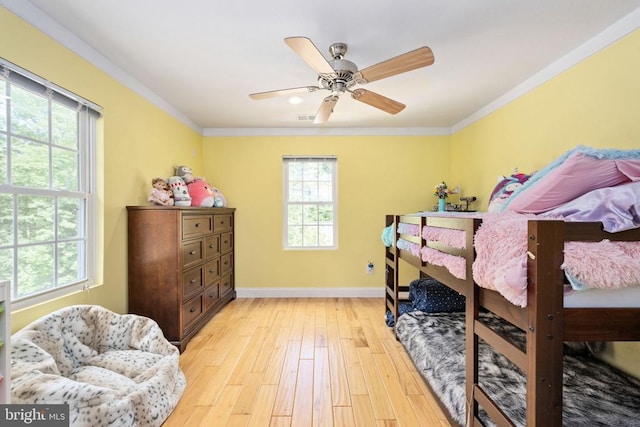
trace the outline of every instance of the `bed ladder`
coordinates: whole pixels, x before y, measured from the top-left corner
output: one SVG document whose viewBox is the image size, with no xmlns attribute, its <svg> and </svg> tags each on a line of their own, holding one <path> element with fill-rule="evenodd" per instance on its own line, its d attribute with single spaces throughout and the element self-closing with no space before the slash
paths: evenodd
<svg viewBox="0 0 640 427">
<path fill-rule="evenodd" d="M 478 343 L 479 337 L 506 357 L 527 375 L 526 392 L 526 425 L 530 427 L 549 427 L 562 426 L 563 295 L 563 278 L 561 268 L 564 239 L 564 223 L 560 221 L 530 221 L 528 231 L 528 275 L 527 306 L 525 310 L 514 306 L 495 292 L 474 286 L 473 296 L 467 298 L 466 313 L 466 364 L 467 426 L 483 426 L 478 416 L 480 405 L 499 427 L 515 425 L 479 385 L 478 364 Z M 480 307 L 485 308 L 526 331 L 526 351 L 521 350 L 506 338 L 489 328 L 479 317 Z"/>
<path fill-rule="evenodd" d="M 394 244 L 390 247 L 385 247 L 385 316 L 387 308 L 391 312 L 394 318 L 394 322 L 397 321 L 399 313 L 399 284 L 398 257 L 399 253 L 396 245 L 398 237 L 397 231 L 398 227 L 399 216 L 395 215 L 385 215 L 385 228 L 392 225 L 394 230 Z"/>
</svg>

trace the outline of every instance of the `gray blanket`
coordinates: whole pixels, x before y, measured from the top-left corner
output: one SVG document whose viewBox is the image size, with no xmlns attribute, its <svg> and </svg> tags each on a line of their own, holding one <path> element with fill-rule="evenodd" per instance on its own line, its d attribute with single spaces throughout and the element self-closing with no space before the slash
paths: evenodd
<svg viewBox="0 0 640 427">
<path fill-rule="evenodd" d="M 564 359 L 563 426 L 599 426 L 640 427 L 640 381 L 622 373 L 592 357 L 589 352 L 577 346 L 566 346 Z M 396 326 L 396 334 L 412 359 L 416 367 L 435 392 L 454 420 L 463 426 L 465 419 L 465 384 L 464 313 L 431 314 L 415 311 L 400 316 Z M 525 401 L 525 375 L 505 357 L 496 353 L 480 339 L 479 354 L 479 383 L 492 399 L 498 402 L 507 415 L 518 425 L 524 426 L 526 422 Z M 491 326 L 514 338 L 523 348 L 525 340 L 524 332 L 492 316 L 484 318 Z M 495 425 L 489 419 L 487 425 Z M 486 420 L 486 414 L 480 414 Z"/>
</svg>

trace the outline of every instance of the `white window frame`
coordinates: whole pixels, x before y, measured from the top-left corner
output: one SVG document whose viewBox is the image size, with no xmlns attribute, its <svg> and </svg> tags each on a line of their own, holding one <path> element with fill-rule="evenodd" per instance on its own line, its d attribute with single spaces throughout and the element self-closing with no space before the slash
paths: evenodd
<svg viewBox="0 0 640 427">
<path fill-rule="evenodd" d="M 338 189 L 337 174 L 338 164 L 336 156 L 283 156 L 283 249 L 288 250 L 338 250 L 338 208 L 337 187 Z M 320 227 L 332 227 L 332 245 L 293 245 L 289 244 L 289 226 L 301 226 L 303 224 L 289 224 L 289 206 L 298 205 L 316 206 L 330 204 L 333 212 L 333 220 L 331 224 L 323 223 L 311 224 L 305 225 L 308 227 L 316 227 L 319 234 Z M 289 165 L 297 162 L 332 162 L 331 184 L 330 199 L 311 199 L 302 201 L 296 200 L 292 200 L 289 193 L 290 185 Z M 321 181 L 315 180 L 311 180 L 311 182 L 319 183 Z"/>
<path fill-rule="evenodd" d="M 11 140 L 14 136 L 9 123 L 7 130 L 0 130 L 0 134 L 5 137 L 7 146 L 7 169 L 4 184 L 0 183 L 0 194 L 11 195 L 13 200 L 13 242 L 0 248 L 13 250 L 13 273 L 4 278 L 4 272 L 0 271 L 0 279 L 6 279 L 10 281 L 12 300 L 12 310 L 22 309 L 82 290 L 85 290 L 96 284 L 97 260 L 97 227 L 96 152 L 98 119 L 100 119 L 101 107 L 38 76 L 18 66 L 0 58 L 0 79 L 4 79 L 8 84 L 17 86 L 78 110 L 78 177 L 79 189 L 75 191 L 61 190 L 52 186 L 49 177 L 49 188 L 39 189 L 16 186 L 12 184 L 11 162 Z M 84 205 L 84 235 L 70 240 L 76 242 L 81 241 L 85 251 L 77 256 L 80 264 L 81 277 L 70 283 L 59 283 L 56 275 L 57 263 L 54 262 L 54 287 L 16 298 L 18 286 L 18 261 L 17 252 L 19 248 L 32 244 L 18 243 L 17 198 L 21 195 L 42 196 L 54 198 L 56 207 L 58 198 L 63 197 L 79 199 Z M 55 248 L 59 242 L 65 242 L 54 235 L 54 239 L 44 244 L 52 244 Z M 11 109 L 10 96 L 5 103 Z M 57 211 L 52 222 L 58 223 Z M 49 120 L 51 120 L 51 101 L 49 107 Z M 49 134 L 49 144 L 53 143 Z M 9 113 L 6 118 L 11 121 Z M 7 97 L 3 92 L 0 96 Z"/>
</svg>

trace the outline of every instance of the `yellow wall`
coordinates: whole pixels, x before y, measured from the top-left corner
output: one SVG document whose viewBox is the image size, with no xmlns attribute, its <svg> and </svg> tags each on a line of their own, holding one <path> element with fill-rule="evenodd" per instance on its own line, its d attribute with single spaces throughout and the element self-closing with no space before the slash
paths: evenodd
<svg viewBox="0 0 640 427">
<path fill-rule="evenodd" d="M 431 209 L 436 200 L 432 194 L 434 185 L 449 175 L 449 136 L 289 136 L 285 137 L 206 137 L 203 146 L 204 174 L 208 181 L 224 193 L 230 205 L 236 208 L 236 287 L 242 288 L 289 287 L 331 288 L 350 287 L 376 287 L 382 289 L 384 278 L 383 251 L 380 238 L 385 214 L 408 212 Z M 336 155 L 338 159 L 338 189 L 339 235 L 338 249 L 334 251 L 284 251 L 282 243 L 282 159 L 282 155 Z M 368 261 L 375 262 L 374 275 L 365 273 Z"/>
<path fill-rule="evenodd" d="M 32 308 L 12 313 L 12 331 L 16 330 L 38 317 L 55 309 L 77 303 L 99 304 L 121 313 L 127 311 L 126 222 L 126 205 L 144 204 L 154 176 L 170 176 L 176 163 L 186 163 L 197 169 L 201 167 L 202 136 L 142 98 L 84 60 L 4 9 L 0 6 L 0 56 L 104 107 L 101 143 L 98 150 L 99 168 L 103 176 L 99 181 L 101 214 L 100 231 L 102 236 L 98 256 L 104 262 L 99 285 L 86 293 L 81 292 Z"/>
<path fill-rule="evenodd" d="M 640 109 L 640 53 L 640 29 L 559 75 L 542 86 L 528 93 L 488 116 L 452 135 L 451 151 L 453 178 L 464 184 L 463 188 L 479 198 L 479 208 L 486 209 L 489 197 L 499 175 L 510 174 L 515 167 L 527 174 L 541 168 L 564 152 L 580 144 L 594 147 L 628 149 L 640 147 L 640 121 L 637 116 Z"/>
</svg>

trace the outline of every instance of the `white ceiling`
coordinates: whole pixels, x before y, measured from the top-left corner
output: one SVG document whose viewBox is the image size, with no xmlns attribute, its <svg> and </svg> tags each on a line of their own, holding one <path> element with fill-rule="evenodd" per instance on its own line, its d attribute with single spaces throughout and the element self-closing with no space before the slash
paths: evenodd
<svg viewBox="0 0 640 427">
<path fill-rule="evenodd" d="M 524 91 L 576 61 L 640 26 L 640 0 L 402 0 L 354 0 L 348 1 L 262 0 L 228 1 L 204 0 L 0 0 L 0 3 L 70 47 L 196 129 L 210 134 L 235 128 L 344 128 L 418 128 L 453 129 L 518 91 Z M 289 105 L 286 97 L 256 101 L 249 99 L 249 93 L 317 84 L 315 72 L 282 41 L 287 36 L 308 36 L 328 59 L 329 44 L 342 41 L 350 48 L 345 56 L 361 69 L 424 45 L 434 50 L 434 65 L 371 83 L 363 87 L 406 104 L 406 109 L 394 116 L 342 95 L 328 123 L 320 126 L 298 120 L 298 114 L 314 115 L 327 91 L 303 94 L 303 104 Z"/>
</svg>

